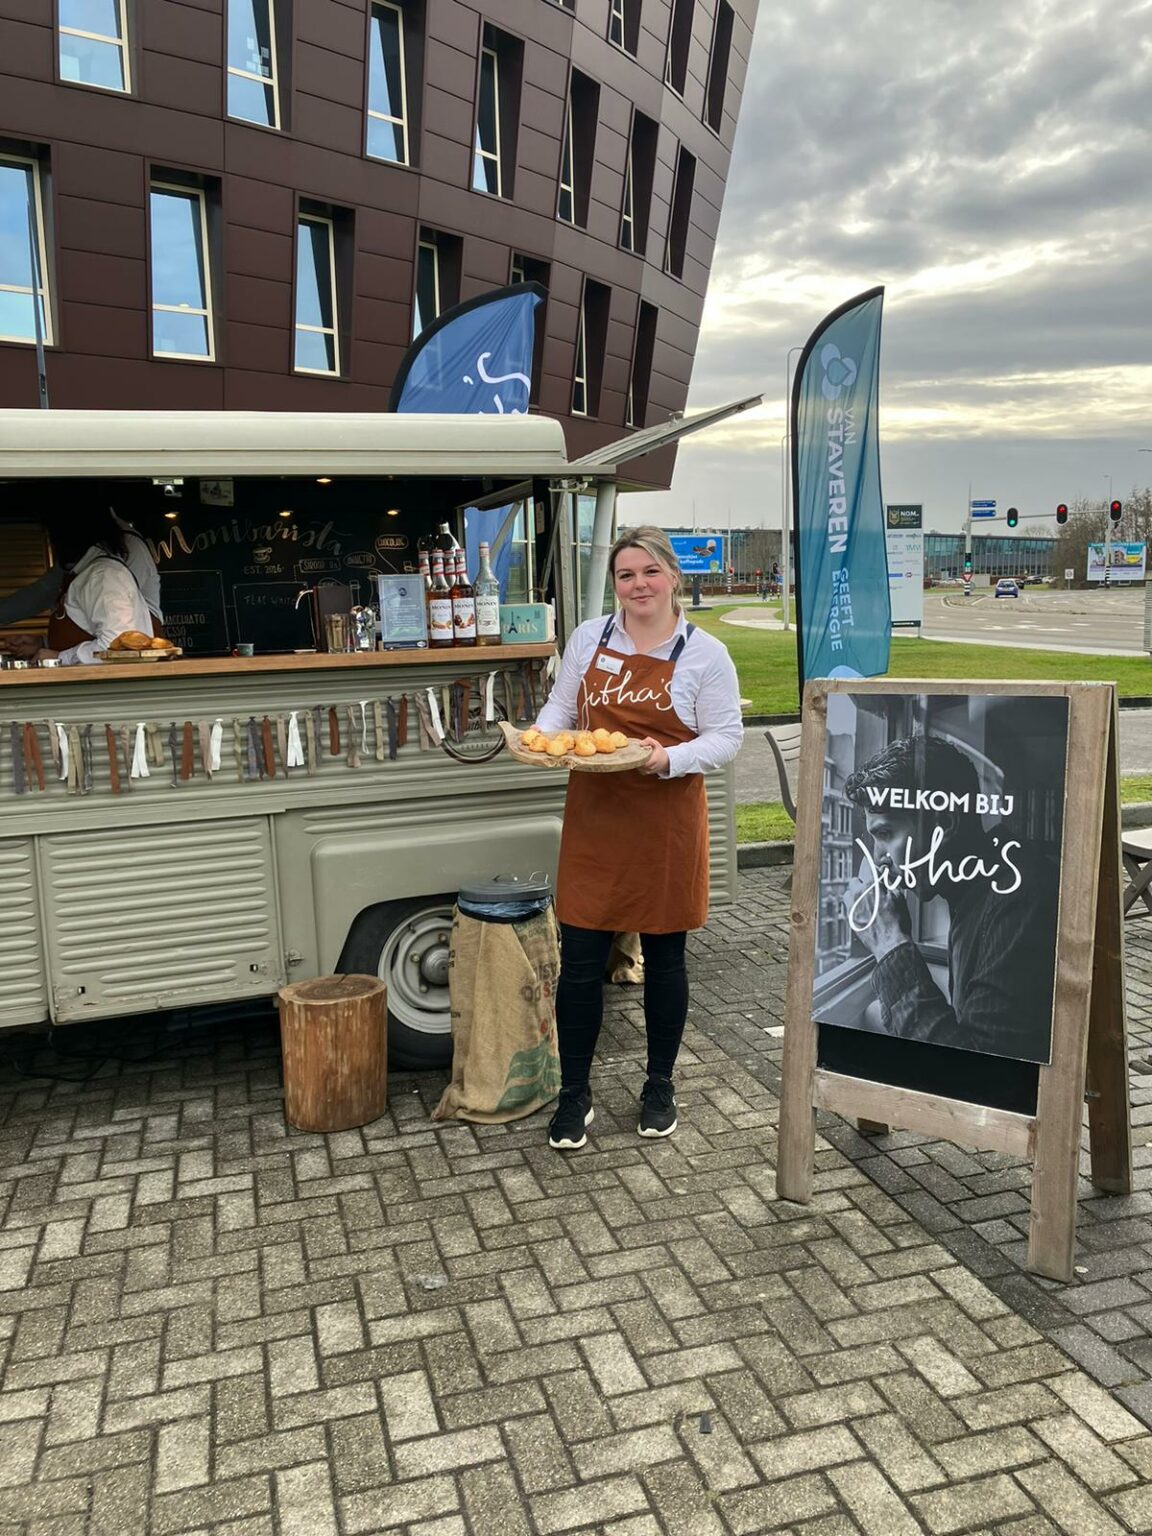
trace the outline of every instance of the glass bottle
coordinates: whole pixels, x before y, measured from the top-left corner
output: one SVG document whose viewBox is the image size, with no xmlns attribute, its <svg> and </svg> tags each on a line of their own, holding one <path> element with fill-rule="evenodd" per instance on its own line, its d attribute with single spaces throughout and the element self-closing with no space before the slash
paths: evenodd
<svg viewBox="0 0 1152 1536">
<path fill-rule="evenodd" d="M 433 550 L 438 549 L 443 552 L 454 552 L 460 547 L 447 521 L 443 521 L 438 524 L 436 533 L 433 538 L 432 545 Z"/>
<path fill-rule="evenodd" d="M 455 554 L 455 577 L 452 589 L 454 643 L 458 646 L 475 646 L 477 642 L 477 621 L 473 587 L 468 578 L 465 553 L 461 548 Z"/>
<path fill-rule="evenodd" d="M 427 598 L 429 648 L 447 648 L 453 645 L 453 614 L 451 590 L 444 573 L 443 555 L 437 549 L 432 556 L 432 576 Z"/>
<path fill-rule="evenodd" d="M 418 567 L 420 576 L 423 582 L 426 595 L 430 589 L 432 580 L 429 550 L 425 547 L 418 550 Z"/>
<path fill-rule="evenodd" d="M 490 560 L 490 550 L 487 542 L 482 542 L 479 547 L 479 568 L 473 587 L 475 603 L 477 644 L 481 646 L 499 645 L 501 641 L 500 621 L 499 581 L 492 571 Z"/>
</svg>

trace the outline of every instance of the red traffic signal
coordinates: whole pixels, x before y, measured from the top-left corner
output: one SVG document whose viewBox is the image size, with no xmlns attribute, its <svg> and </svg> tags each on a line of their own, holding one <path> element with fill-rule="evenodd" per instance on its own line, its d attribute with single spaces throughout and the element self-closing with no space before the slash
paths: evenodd
<svg viewBox="0 0 1152 1536">
<path fill-rule="evenodd" d="M 1062 525 L 1066 523 L 1068 519 L 1068 508 L 1066 504 L 1060 503 L 1056 509 L 1056 520 L 1058 524 Z"/>
<path fill-rule="evenodd" d="M 1118 500 L 1114 500 L 1110 503 L 1109 514 L 1112 522 L 1119 522 L 1122 515 L 1122 503 Z"/>
</svg>

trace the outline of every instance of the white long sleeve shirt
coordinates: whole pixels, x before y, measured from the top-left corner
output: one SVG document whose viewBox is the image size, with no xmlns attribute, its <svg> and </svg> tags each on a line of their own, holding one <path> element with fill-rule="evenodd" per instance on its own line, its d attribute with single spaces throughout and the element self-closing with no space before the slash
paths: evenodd
<svg viewBox="0 0 1152 1536">
<path fill-rule="evenodd" d="M 696 733 L 695 740 L 667 747 L 670 777 L 715 771 L 734 758 L 744 741 L 737 674 L 727 649 L 712 636 L 695 627 L 676 663 L 669 688 L 674 713 L 685 726 Z M 575 727 L 579 722 L 580 685 L 599 645 L 608 618 L 602 617 L 583 622 L 573 633 L 565 648 L 556 682 L 536 724 L 546 733 Z M 636 655 L 636 647 L 624 627 L 622 614 L 616 613 L 607 648 L 622 655 Z M 687 633 L 687 621 L 682 611 L 670 638 L 647 654 L 659 660 L 668 660 L 680 638 Z"/>
<path fill-rule="evenodd" d="M 59 652 L 60 665 L 100 663 L 94 652 L 105 650 L 115 637 L 130 629 L 152 634 L 149 610 L 135 577 L 125 564 L 113 557 L 90 558 L 90 553 L 84 556 L 64 596 L 64 613 L 95 638 Z"/>
</svg>

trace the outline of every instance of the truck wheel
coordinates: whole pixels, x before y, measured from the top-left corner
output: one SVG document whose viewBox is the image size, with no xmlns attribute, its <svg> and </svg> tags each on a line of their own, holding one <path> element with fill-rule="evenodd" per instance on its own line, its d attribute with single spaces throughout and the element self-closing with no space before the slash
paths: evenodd
<svg viewBox="0 0 1152 1536">
<path fill-rule="evenodd" d="M 390 1065 L 400 1070 L 443 1068 L 451 1065 L 452 1044 L 448 981 L 449 951 L 454 895 L 444 895 L 382 903 L 361 912 L 353 924 L 338 963 L 339 972 L 379 975 L 387 985 Z"/>
</svg>

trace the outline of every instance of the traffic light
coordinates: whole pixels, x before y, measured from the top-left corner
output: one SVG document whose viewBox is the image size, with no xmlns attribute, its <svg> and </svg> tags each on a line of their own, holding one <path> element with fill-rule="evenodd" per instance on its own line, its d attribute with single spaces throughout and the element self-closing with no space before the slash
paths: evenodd
<svg viewBox="0 0 1152 1536">
<path fill-rule="evenodd" d="M 1006 518 L 1008 528 L 1014 528 L 1018 525 L 1019 515 L 1018 509 L 1014 507 L 1010 507 L 1007 511 Z"/>
<path fill-rule="evenodd" d="M 1063 525 L 1067 523 L 1068 517 L 1068 508 L 1066 504 L 1060 503 L 1056 509 L 1056 520 L 1058 524 Z"/>
<path fill-rule="evenodd" d="M 1109 512 L 1110 518 L 1113 523 L 1117 523 L 1121 520 L 1122 512 L 1122 503 L 1118 500 L 1113 500 L 1110 504 Z"/>
<path fill-rule="evenodd" d="M 966 552 L 964 556 L 964 575 L 966 579 L 971 577 L 973 568 L 973 560 L 971 552 Z"/>
</svg>

